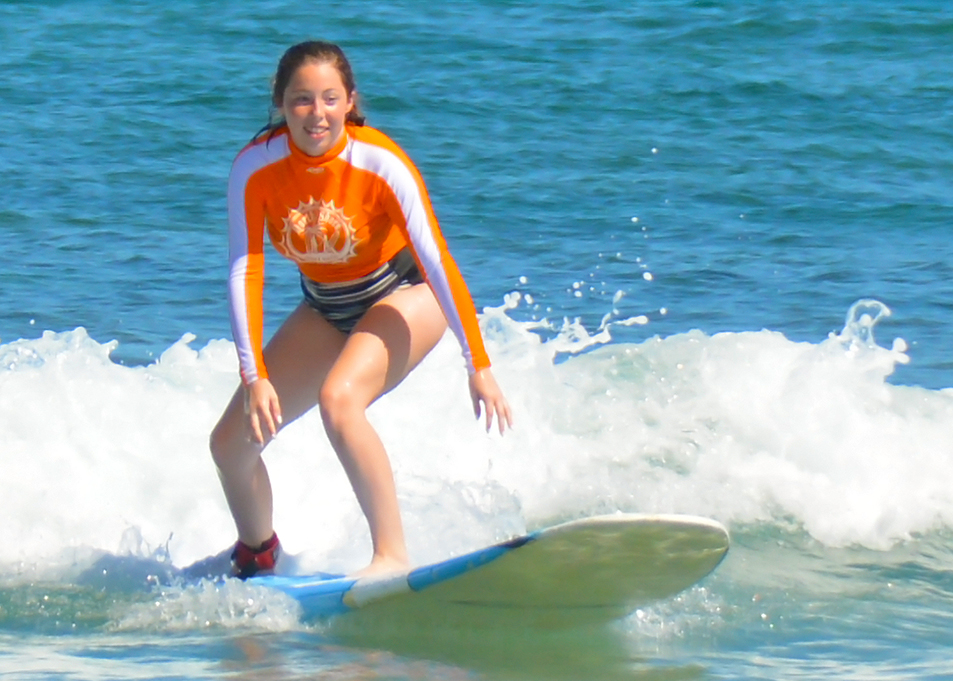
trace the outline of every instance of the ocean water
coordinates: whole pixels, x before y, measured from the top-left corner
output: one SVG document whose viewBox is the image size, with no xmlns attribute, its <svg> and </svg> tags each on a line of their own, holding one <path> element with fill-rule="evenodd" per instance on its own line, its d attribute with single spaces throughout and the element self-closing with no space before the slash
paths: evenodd
<svg viewBox="0 0 953 681">
<path fill-rule="evenodd" d="M 202 1 L 51 0 L 0 4 L 0 239 L 0 674 L 9 679 L 953 679 L 953 144 L 950 51 L 953 10 L 939 2 L 626 2 L 298 3 L 270 0 L 233 7 Z M 693 513 L 717 518 L 731 529 L 733 548 L 713 576 L 672 599 L 644 607 L 609 628 L 580 631 L 407 631 L 300 622 L 293 604 L 244 584 L 181 583 L 169 577 L 176 569 L 225 548 L 235 535 L 207 449 L 208 433 L 238 381 L 225 304 L 225 182 L 232 157 L 266 120 L 273 67 L 286 46 L 310 36 L 341 42 L 351 58 L 369 120 L 402 144 L 423 172 L 449 244 L 472 290 L 498 379 L 515 409 L 516 427 L 504 437 L 485 434 L 471 416 L 458 347 L 448 335 L 411 377 L 370 411 L 393 459 L 412 559 L 425 563 L 565 519 L 616 511 Z M 366 562 L 370 545 L 362 517 L 318 422 L 311 414 L 285 430 L 268 453 L 282 541 L 301 569 L 346 570 Z M 300 296 L 292 268 L 275 255 L 268 263 L 267 325 L 273 331 Z"/>
</svg>

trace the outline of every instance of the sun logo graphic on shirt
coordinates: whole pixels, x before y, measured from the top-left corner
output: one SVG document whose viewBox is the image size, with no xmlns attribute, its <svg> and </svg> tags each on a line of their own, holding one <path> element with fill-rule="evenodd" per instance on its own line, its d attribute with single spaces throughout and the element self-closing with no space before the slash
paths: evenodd
<svg viewBox="0 0 953 681">
<path fill-rule="evenodd" d="M 282 238 L 280 243 L 276 244 L 283 255 L 303 264 L 309 263 L 332 264 L 344 263 L 355 255 L 357 244 L 361 242 L 355 235 L 351 217 L 346 216 L 342 209 L 335 206 L 333 201 L 316 201 L 312 196 L 308 202 L 300 202 L 297 208 L 290 209 L 287 217 L 283 219 Z"/>
</svg>

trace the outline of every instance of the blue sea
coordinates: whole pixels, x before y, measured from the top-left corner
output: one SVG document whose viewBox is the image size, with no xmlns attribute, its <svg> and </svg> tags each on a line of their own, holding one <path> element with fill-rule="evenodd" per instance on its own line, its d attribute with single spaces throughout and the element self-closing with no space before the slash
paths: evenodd
<svg viewBox="0 0 953 681">
<path fill-rule="evenodd" d="M 851 679 L 953 679 L 953 8 L 935 0 L 758 2 L 752 0 L 631 2 L 367 2 L 347 3 L 72 0 L 15 1 L 0 4 L 0 528 L 0 672 L 4 679 Z M 233 543 L 234 531 L 207 448 L 207 436 L 239 379 L 226 308 L 226 179 L 233 156 L 268 119 L 270 78 L 284 48 L 307 37 L 339 41 L 352 61 L 369 123 L 389 133 L 418 163 L 449 244 L 472 290 L 497 378 L 516 412 L 513 432 L 486 434 L 472 416 L 459 347 L 449 334 L 406 382 L 370 410 L 393 461 L 413 562 L 426 563 L 568 519 L 611 512 L 686 513 L 716 518 L 731 530 L 732 550 L 714 574 L 674 598 L 646 605 L 610 627 L 573 631 L 383 630 L 300 620 L 294 604 L 248 584 L 180 581 L 170 574 Z M 365 564 L 370 545 L 362 515 L 314 414 L 287 428 L 266 454 L 276 492 L 276 528 L 302 570 L 346 571 Z M 294 269 L 272 251 L 268 259 L 267 331 L 272 332 L 300 298 Z"/>
</svg>

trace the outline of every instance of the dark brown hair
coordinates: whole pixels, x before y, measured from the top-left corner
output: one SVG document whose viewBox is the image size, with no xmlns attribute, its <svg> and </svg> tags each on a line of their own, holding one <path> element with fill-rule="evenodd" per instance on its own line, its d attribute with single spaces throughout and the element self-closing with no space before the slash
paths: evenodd
<svg viewBox="0 0 953 681">
<path fill-rule="evenodd" d="M 346 115 L 346 122 L 356 125 L 363 126 L 365 122 L 365 117 L 360 108 L 356 90 L 356 86 L 352 68 L 342 49 L 338 45 L 323 41 L 310 40 L 296 44 L 287 49 L 279 61 L 273 81 L 272 92 L 272 105 L 269 123 L 255 135 L 256 139 L 266 133 L 272 133 L 284 124 L 283 118 L 277 115 L 277 109 L 281 104 L 285 90 L 294 74 L 303 64 L 310 61 L 330 64 L 339 72 L 348 95 L 354 102 L 353 109 Z"/>
</svg>

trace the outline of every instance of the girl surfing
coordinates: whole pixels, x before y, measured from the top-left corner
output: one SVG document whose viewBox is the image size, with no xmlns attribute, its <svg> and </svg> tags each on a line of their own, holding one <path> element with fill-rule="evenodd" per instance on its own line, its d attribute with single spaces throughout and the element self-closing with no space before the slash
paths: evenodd
<svg viewBox="0 0 953 681">
<path fill-rule="evenodd" d="M 243 578 L 274 568 L 280 545 L 272 523 L 272 489 L 261 453 L 278 431 L 317 405 L 329 439 L 346 472 L 369 526 L 373 547 L 371 562 L 357 574 L 363 576 L 408 568 L 408 558 L 391 466 L 383 443 L 366 417 L 367 407 L 397 386 L 435 346 L 449 325 L 460 344 L 469 374 L 469 389 L 476 417 L 484 416 L 488 431 L 496 420 L 501 433 L 512 424 L 511 410 L 492 374 L 470 294 L 444 240 L 420 173 L 404 152 L 383 133 L 366 125 L 358 104 L 353 72 L 341 48 L 331 43 L 310 40 L 290 47 L 278 63 L 271 97 L 277 116 L 237 155 L 228 182 L 229 277 L 228 284 L 232 330 L 240 362 L 241 383 L 210 436 L 210 448 L 239 537 L 232 555 L 234 573 Z M 264 233 L 277 251 L 298 265 L 303 299 L 265 346 L 263 336 Z"/>
</svg>

